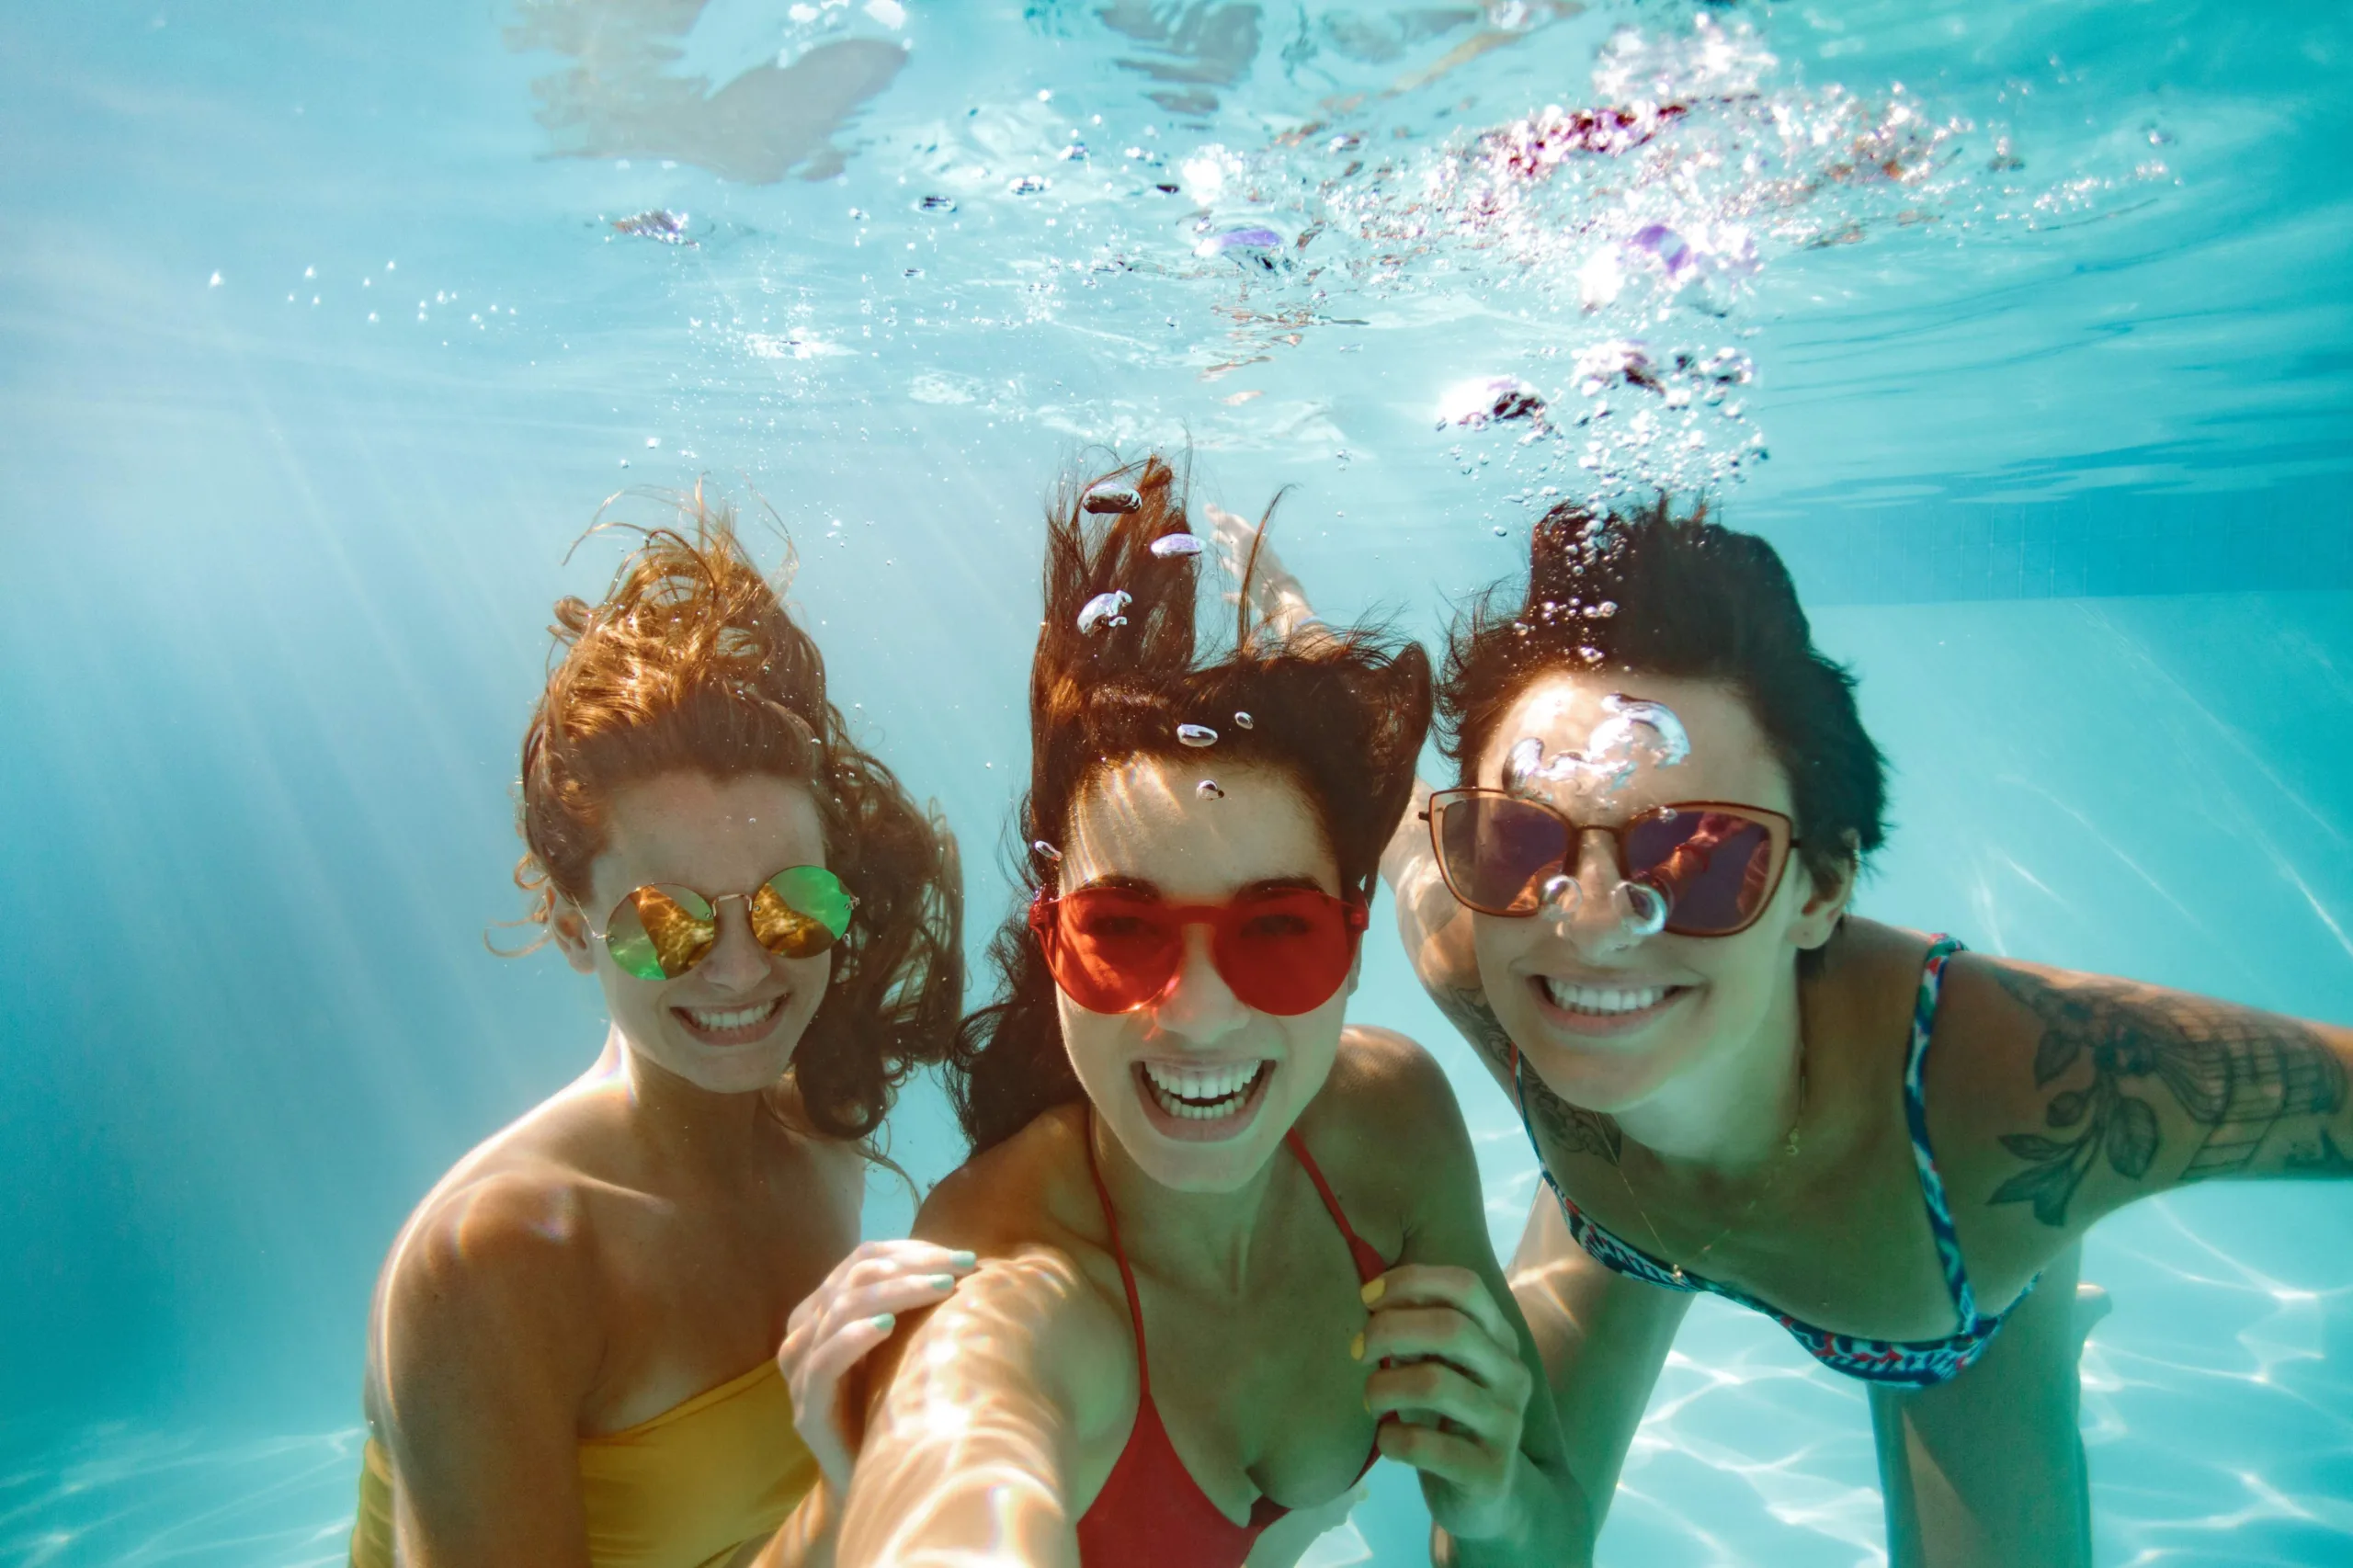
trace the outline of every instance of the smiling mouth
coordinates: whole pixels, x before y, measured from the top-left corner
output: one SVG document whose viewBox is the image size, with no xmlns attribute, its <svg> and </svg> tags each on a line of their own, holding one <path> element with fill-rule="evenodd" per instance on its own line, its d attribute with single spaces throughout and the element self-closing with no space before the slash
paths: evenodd
<svg viewBox="0 0 2353 1568">
<path fill-rule="evenodd" d="M 1275 1062 L 1268 1058 L 1202 1064 L 1140 1061 L 1133 1064 L 1133 1075 L 1152 1125 L 1165 1137 L 1181 1142 L 1221 1142 L 1237 1136 L 1254 1121 L 1274 1074 Z"/>
<path fill-rule="evenodd" d="M 1543 988 L 1543 999 L 1564 1012 L 1584 1012 L 1586 1017 L 1628 1017 L 1635 1012 L 1648 1012 L 1670 996 L 1677 996 L 1686 986 L 1586 986 L 1563 980 L 1555 980 L 1549 974 L 1539 974 L 1539 983 Z"/>
<path fill-rule="evenodd" d="M 1542 998 L 1560 1013 L 1601 1023 L 1638 1020 L 1663 1008 L 1690 988 L 1679 985 L 1602 986 L 1560 980 L 1550 976 L 1536 976 L 1533 983 Z"/>
<path fill-rule="evenodd" d="M 716 1046 L 736 1046 L 753 1043 L 766 1036 L 781 1015 L 790 998 L 786 993 L 756 1006 L 727 1008 L 673 1006 L 670 1010 L 690 1036 L 704 1043 Z"/>
</svg>

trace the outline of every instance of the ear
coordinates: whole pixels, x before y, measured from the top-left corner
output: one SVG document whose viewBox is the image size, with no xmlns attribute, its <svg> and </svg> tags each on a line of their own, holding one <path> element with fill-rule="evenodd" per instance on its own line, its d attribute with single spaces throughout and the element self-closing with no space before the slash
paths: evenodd
<svg viewBox="0 0 2353 1568">
<path fill-rule="evenodd" d="M 554 901 L 550 920 L 550 934 L 572 968 L 584 974 L 594 973 L 596 967 L 592 943 L 595 939 L 590 934 L 584 917 L 570 902 L 558 896 Z"/>
<path fill-rule="evenodd" d="M 1843 919 L 1853 894 L 1859 864 L 1859 839 L 1852 829 L 1844 834 L 1844 854 L 1837 861 L 1836 869 L 1827 879 L 1816 879 L 1808 864 L 1792 851 L 1796 870 L 1806 879 L 1806 899 L 1791 928 L 1792 940 L 1801 949 L 1818 949 L 1828 941 Z"/>
</svg>

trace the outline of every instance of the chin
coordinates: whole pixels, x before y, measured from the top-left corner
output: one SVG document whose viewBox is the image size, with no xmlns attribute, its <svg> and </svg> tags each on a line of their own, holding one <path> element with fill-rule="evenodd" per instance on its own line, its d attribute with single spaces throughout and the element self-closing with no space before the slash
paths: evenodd
<svg viewBox="0 0 2353 1568">
<path fill-rule="evenodd" d="M 1662 1051 L 1635 1054 L 1538 1037 L 1542 1042 L 1521 1048 L 1526 1071 L 1556 1095 L 1580 1108 L 1606 1115 L 1616 1114 L 1647 1099 L 1679 1069 L 1680 1062 Z"/>
<path fill-rule="evenodd" d="M 1211 1143 L 1181 1142 L 1168 1139 L 1140 1117 L 1113 1120 L 1110 1128 L 1131 1160 L 1159 1186 L 1178 1193 L 1226 1194 L 1245 1187 L 1264 1168 L 1272 1154 L 1274 1142 L 1262 1128 L 1253 1128 L 1235 1137 Z"/>
</svg>

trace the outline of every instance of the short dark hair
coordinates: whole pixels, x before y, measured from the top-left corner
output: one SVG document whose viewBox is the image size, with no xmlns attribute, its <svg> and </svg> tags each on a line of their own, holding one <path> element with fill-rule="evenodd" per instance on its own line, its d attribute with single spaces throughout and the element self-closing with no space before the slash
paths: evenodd
<svg viewBox="0 0 2353 1568">
<path fill-rule="evenodd" d="M 1067 476 L 1049 508 L 1043 613 L 1029 687 L 1030 782 L 1017 812 L 1017 903 L 989 948 L 998 979 L 997 998 L 963 1019 L 944 1071 L 961 1127 L 977 1153 L 1011 1137 L 1041 1112 L 1084 1097 L 1062 1040 L 1054 982 L 1026 924 L 1029 899 L 1054 883 L 1055 865 L 1029 848 L 1035 841 L 1060 846 L 1083 790 L 1104 772 L 1131 757 L 1192 756 L 1176 733 L 1181 723 L 1213 727 L 1220 763 L 1270 767 L 1296 783 L 1326 836 L 1345 892 L 1370 900 L 1383 848 L 1411 801 L 1415 766 L 1431 718 L 1431 669 L 1423 648 L 1372 629 L 1310 626 L 1285 637 L 1251 621 L 1246 564 L 1233 647 L 1211 660 L 1199 658 L 1196 625 L 1199 553 L 1154 551 L 1155 542 L 1190 533 L 1181 478 L 1157 455 L 1088 480 Z M 1086 510 L 1086 496 L 1119 488 L 1130 509 L 1100 516 Z"/>
<path fill-rule="evenodd" d="M 1612 671 L 1719 681 L 1731 686 L 1747 705 L 1790 783 L 1801 856 L 1818 883 L 1858 865 L 1885 839 L 1886 763 L 1859 718 L 1853 673 L 1818 651 L 1786 567 L 1766 540 L 1708 522 L 1704 504 L 1677 517 L 1663 496 L 1654 506 L 1600 515 L 1574 503 L 1556 506 L 1533 528 L 1527 590 L 1517 596 L 1509 580 L 1495 585 L 1455 619 L 1437 695 L 1438 740 L 1468 785 L 1503 715 L 1529 682 L 1545 670 Z"/>
</svg>

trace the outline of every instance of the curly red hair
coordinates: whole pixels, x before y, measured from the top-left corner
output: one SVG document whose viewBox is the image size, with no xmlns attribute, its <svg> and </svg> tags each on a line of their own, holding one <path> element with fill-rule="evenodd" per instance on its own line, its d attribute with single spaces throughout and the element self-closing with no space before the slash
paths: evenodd
<svg viewBox="0 0 2353 1568">
<path fill-rule="evenodd" d="M 832 984 L 796 1051 L 792 1072 L 807 1119 L 824 1136 L 861 1139 L 875 1131 L 915 1067 L 938 1060 L 955 1028 L 961 999 L 961 881 L 953 840 L 936 809 L 919 809 L 886 767 L 851 741 L 842 714 L 828 699 L 821 653 L 738 540 L 730 511 L 707 506 L 699 491 L 682 508 L 681 526 L 648 528 L 598 605 L 568 597 L 555 606 L 556 658 L 522 743 L 519 828 L 528 848 L 515 880 L 533 899 L 529 920 L 550 925 L 559 898 L 579 906 L 589 897 L 593 864 L 607 844 L 609 801 L 623 786 L 680 770 L 720 779 L 762 774 L 807 786 L 819 811 L 829 865 L 859 896 L 858 916 L 834 952 Z"/>
</svg>

